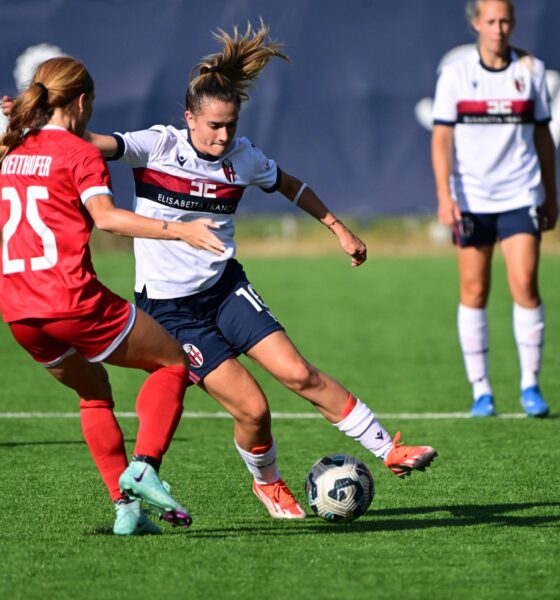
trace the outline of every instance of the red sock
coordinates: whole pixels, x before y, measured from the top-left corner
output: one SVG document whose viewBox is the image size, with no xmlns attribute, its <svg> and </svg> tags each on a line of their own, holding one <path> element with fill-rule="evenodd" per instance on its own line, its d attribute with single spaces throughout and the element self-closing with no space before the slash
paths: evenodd
<svg viewBox="0 0 560 600">
<path fill-rule="evenodd" d="M 264 454 L 269 451 L 272 447 L 273 443 L 273 439 L 271 438 L 269 442 L 265 445 L 260 446 L 256 446 L 251 449 L 251 453 L 254 454 Z"/>
<path fill-rule="evenodd" d="M 122 432 L 113 412 L 114 403 L 111 399 L 107 400 L 88 400 L 80 399 L 80 415 L 83 434 L 94 461 L 97 467 L 113 501 L 121 496 L 118 483 L 119 478 L 123 471 L 127 468 L 128 464 Z"/>
<path fill-rule="evenodd" d="M 355 406 L 357 402 L 357 398 L 355 397 L 350 393 L 348 395 L 347 401 L 343 409 L 342 416 L 341 420 L 345 418 L 351 413 Z"/>
<path fill-rule="evenodd" d="M 137 397 L 136 410 L 139 420 L 139 426 L 134 454 L 139 455 L 145 455 L 160 461 L 168 448 L 174 433 L 180 421 L 183 409 L 183 402 L 188 380 L 188 370 L 185 366 L 175 365 L 177 366 L 162 367 L 148 376 Z"/>
</svg>

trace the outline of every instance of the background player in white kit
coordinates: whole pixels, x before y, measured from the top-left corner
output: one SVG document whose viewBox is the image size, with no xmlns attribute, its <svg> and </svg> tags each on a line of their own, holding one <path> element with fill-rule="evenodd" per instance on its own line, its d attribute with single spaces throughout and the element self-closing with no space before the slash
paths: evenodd
<svg viewBox="0 0 560 600">
<path fill-rule="evenodd" d="M 551 118 L 543 62 L 508 44 L 515 22 L 514 3 L 509 0 L 475 0 L 467 4 L 467 16 L 478 37 L 477 49 L 443 68 L 438 78 L 433 113 L 432 159 L 438 200 L 438 216 L 441 223 L 453 226 L 458 252 L 460 284 L 460 302 L 458 312 L 458 330 L 468 378 L 473 387 L 474 401 L 471 412 L 474 417 L 496 415 L 492 389 L 488 377 L 488 329 L 486 309 L 490 288 L 491 263 L 494 244 L 498 238 L 506 262 L 509 286 L 513 300 L 513 323 L 521 367 L 521 403 L 528 416 L 547 417 L 549 410 L 538 384 L 544 336 L 544 311 L 538 287 L 538 271 L 541 231 L 554 228 L 558 214 L 555 171 L 555 150 L 548 124 Z"/>
<path fill-rule="evenodd" d="M 277 190 L 332 231 L 356 267 L 366 260 L 366 247 L 342 222 L 334 216 L 308 186 L 280 169 L 246 138 L 235 136 L 241 103 L 248 98 L 245 91 L 272 57 L 287 58 L 269 38 L 263 23 L 256 33 L 249 26 L 245 35 L 220 32 L 215 37 L 224 44 L 221 52 L 208 57 L 195 67 L 186 97 L 187 130 L 157 125 L 148 130 L 108 136 L 90 134 L 90 140 L 110 158 L 121 158 L 133 168 L 136 187 L 136 212 L 146 216 L 158 215 L 165 220 L 198 222 L 202 231 L 212 230 L 223 249 L 217 250 L 209 245 L 203 250 L 147 240 L 135 240 L 137 304 L 152 315 L 180 341 L 191 359 L 191 381 L 200 385 L 233 415 L 235 444 L 254 478 L 253 490 L 274 518 L 302 518 L 306 515 L 280 477 L 271 430 L 271 419 L 267 400 L 255 379 L 235 357 L 244 353 L 291 390 L 310 402 L 336 427 L 365 446 L 399 476 L 425 468 L 437 454 L 430 446 L 404 446 L 397 443 L 399 434 L 393 440 L 375 418 L 369 408 L 338 383 L 303 358 L 248 281 L 240 264 L 235 259 L 233 214 L 246 186 L 255 185 L 270 193 Z"/>
</svg>

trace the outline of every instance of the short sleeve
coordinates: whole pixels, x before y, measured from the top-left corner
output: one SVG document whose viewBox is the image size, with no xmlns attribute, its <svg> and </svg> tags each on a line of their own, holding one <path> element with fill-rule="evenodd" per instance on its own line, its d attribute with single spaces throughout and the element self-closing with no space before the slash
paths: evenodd
<svg viewBox="0 0 560 600">
<path fill-rule="evenodd" d="M 432 115 L 434 124 L 454 125 L 457 121 L 457 102 L 456 95 L 457 93 L 453 73 L 448 66 L 442 68 L 437 80 Z"/>
<path fill-rule="evenodd" d="M 112 195 L 110 174 L 106 163 L 101 153 L 91 146 L 74 155 L 73 172 L 76 188 L 83 203 L 87 202 L 90 198 L 96 195 L 103 194 Z"/>
<path fill-rule="evenodd" d="M 154 127 L 150 129 L 124 133 L 115 132 L 115 137 L 122 139 L 122 155 L 118 158 L 133 168 L 138 167 L 146 166 L 155 149 L 162 138 L 162 132 Z"/>
<path fill-rule="evenodd" d="M 535 87 L 535 111 L 534 115 L 536 123 L 548 123 L 551 119 L 551 98 L 546 83 L 544 64 L 542 67 L 539 71 L 534 83 Z"/>
<path fill-rule="evenodd" d="M 253 158 L 253 184 L 261 187 L 264 191 L 269 192 L 275 191 L 277 189 L 279 182 L 279 170 L 275 161 L 266 157 L 262 151 L 256 147 L 252 146 L 251 147 Z"/>
</svg>

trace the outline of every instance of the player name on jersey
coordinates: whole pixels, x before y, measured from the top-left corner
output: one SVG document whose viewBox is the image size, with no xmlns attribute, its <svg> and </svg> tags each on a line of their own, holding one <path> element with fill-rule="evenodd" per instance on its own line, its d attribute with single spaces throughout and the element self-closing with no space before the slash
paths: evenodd
<svg viewBox="0 0 560 600">
<path fill-rule="evenodd" d="M 226 184 L 214 181 L 196 180 L 177 176 L 147 168 L 134 168 L 134 175 L 137 196 L 174 208 L 189 211 L 195 211 L 219 214 L 234 214 L 246 186 Z"/>
<path fill-rule="evenodd" d="M 513 124 L 534 123 L 534 100 L 517 100 L 495 99 L 494 100 L 472 101 L 459 101 L 457 104 L 457 122 L 465 124 Z"/>
<path fill-rule="evenodd" d="M 4 175 L 16 175 L 49 176 L 52 160 L 52 156 L 36 155 L 30 155 L 10 154 L 2 160 L 1 173 Z"/>
</svg>

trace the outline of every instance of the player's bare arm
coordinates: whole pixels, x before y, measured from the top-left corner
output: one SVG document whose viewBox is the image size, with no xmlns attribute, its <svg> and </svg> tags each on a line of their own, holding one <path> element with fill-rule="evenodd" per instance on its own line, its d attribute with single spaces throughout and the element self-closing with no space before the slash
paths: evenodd
<svg viewBox="0 0 560 600">
<path fill-rule="evenodd" d="M 89 199 L 85 205 L 98 229 L 122 236 L 169 240 L 181 240 L 196 248 L 210 251 L 220 256 L 225 250 L 223 243 L 211 230 L 220 227 L 217 223 L 208 218 L 198 219 L 188 222 L 167 221 L 146 217 L 114 206 L 111 196 L 104 194 L 98 194 Z"/>
<path fill-rule="evenodd" d="M 84 140 L 92 144 L 100 150 L 105 158 L 112 158 L 116 154 L 118 147 L 117 142 L 114 136 L 94 133 L 90 131 L 86 131 L 83 136 Z"/>
<path fill-rule="evenodd" d="M 459 221 L 461 217 L 459 208 L 451 195 L 450 182 L 453 160 L 453 128 L 445 125 L 434 125 L 432 135 L 432 163 L 436 187 L 436 191 L 438 202 L 438 219 L 442 225 L 450 226 Z"/>
<path fill-rule="evenodd" d="M 555 146 L 548 124 L 543 124 L 535 126 L 534 135 L 534 140 L 539 160 L 543 185 L 545 193 L 545 198 L 541 210 L 541 227 L 543 231 L 554 229 L 558 218 L 557 190 L 556 185 L 556 167 Z"/>
<path fill-rule="evenodd" d="M 313 190 L 296 178 L 283 171 L 281 177 L 281 182 L 279 191 L 291 201 L 296 203 L 300 208 L 321 222 L 337 236 L 344 252 L 352 257 L 352 266 L 358 266 L 367 260 L 367 249 L 365 244 L 356 236 L 338 219 L 329 210 Z"/>
</svg>

